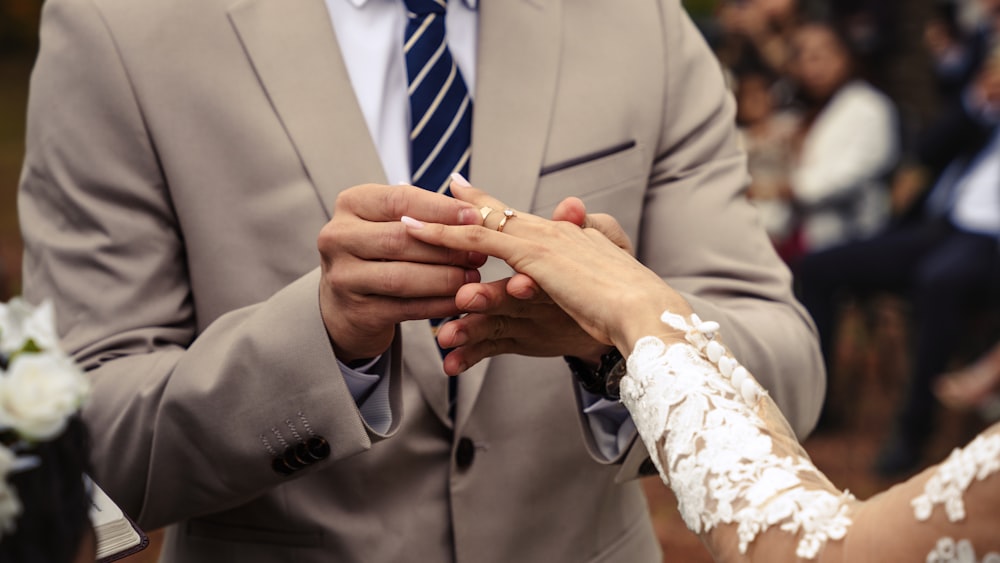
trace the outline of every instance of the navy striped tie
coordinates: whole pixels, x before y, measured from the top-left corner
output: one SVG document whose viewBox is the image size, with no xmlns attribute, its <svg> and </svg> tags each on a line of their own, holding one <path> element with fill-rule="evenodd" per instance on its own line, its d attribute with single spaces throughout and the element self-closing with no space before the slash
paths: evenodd
<svg viewBox="0 0 1000 563">
<path fill-rule="evenodd" d="M 445 26 L 446 0 L 404 0 L 408 12 L 404 40 L 404 47 L 410 110 L 411 184 L 425 189 L 450 195 L 450 175 L 456 172 L 468 177 L 471 139 L 472 103 L 465 81 L 452 56 L 447 44 Z M 457 377 L 448 377 L 449 414 L 453 419 L 457 392 Z M 430 319 L 436 337 L 437 328 L 449 319 Z M 442 358 L 451 350 L 439 348 Z"/>
<path fill-rule="evenodd" d="M 446 0 L 404 0 L 408 13 L 404 42 L 410 108 L 411 184 L 436 192 L 450 194 L 448 189 L 451 173 L 458 172 L 468 177 L 472 119 L 472 102 L 465 82 L 447 46 L 445 28 Z"/>
</svg>

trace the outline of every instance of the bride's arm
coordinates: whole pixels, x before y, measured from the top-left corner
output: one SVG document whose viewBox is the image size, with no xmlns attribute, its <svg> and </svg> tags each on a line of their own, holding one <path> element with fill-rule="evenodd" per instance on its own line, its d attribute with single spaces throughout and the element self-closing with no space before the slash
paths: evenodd
<svg viewBox="0 0 1000 563">
<path fill-rule="evenodd" d="M 718 325 L 665 312 L 663 322 L 686 333 L 685 343 L 666 343 L 655 336 L 638 340 L 629 359 L 629 371 L 622 383 L 622 397 L 664 479 L 674 490 L 681 514 L 690 529 L 700 534 L 716 561 L 792 561 L 796 560 L 964 563 L 1000 563 L 1000 424 L 994 425 L 941 464 L 863 503 L 836 489 L 810 461 L 768 395 L 721 345 Z"/>
<path fill-rule="evenodd" d="M 811 462 L 778 409 L 752 375 L 723 346 L 724 327 L 698 319 L 681 296 L 596 229 L 548 221 L 525 214 L 510 220 L 504 232 L 477 226 L 454 227 L 424 224 L 406 218 L 411 235 L 425 242 L 462 250 L 476 250 L 504 259 L 515 270 L 529 276 L 594 338 L 615 345 L 628 359 L 628 374 L 622 381 L 621 395 L 664 481 L 674 490 L 687 526 L 700 536 L 717 561 L 783 562 L 801 560 L 867 562 L 951 561 L 1000 563 L 1000 426 L 992 428 L 937 472 L 930 471 L 865 503 L 836 488 Z M 947 558 L 949 545 L 954 553 L 976 551 L 980 559 Z"/>
<path fill-rule="evenodd" d="M 835 544 L 846 536 L 859 501 L 837 489 L 814 467 L 768 394 L 722 345 L 717 324 L 667 312 L 660 317 L 664 324 L 684 334 L 684 342 L 666 342 L 653 336 L 638 339 L 628 360 L 628 375 L 622 380 L 622 397 L 663 479 L 674 490 L 682 517 L 689 528 L 700 535 L 717 561 L 793 561 L 797 559 L 839 561 L 841 546 Z"/>
</svg>

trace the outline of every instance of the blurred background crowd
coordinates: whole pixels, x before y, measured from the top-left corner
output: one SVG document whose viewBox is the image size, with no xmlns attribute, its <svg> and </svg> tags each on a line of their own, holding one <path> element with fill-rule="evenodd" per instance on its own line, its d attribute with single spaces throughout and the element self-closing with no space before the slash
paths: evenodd
<svg viewBox="0 0 1000 563">
<path fill-rule="evenodd" d="M 893 307 L 905 333 L 897 345 L 906 348 L 907 367 L 898 366 L 897 400 L 886 405 L 888 430 L 870 468 L 879 477 L 893 479 L 921 467 L 937 426 L 939 406 L 978 411 L 984 419 L 996 417 L 996 393 L 1000 386 L 1000 347 L 995 347 L 1000 299 L 1000 136 L 1000 3 L 995 0 L 955 0 L 917 3 L 870 0 L 819 2 L 788 0 L 729 0 L 715 5 L 702 26 L 730 80 L 738 108 L 738 122 L 748 154 L 752 182 L 747 194 L 758 206 L 763 224 L 795 276 L 796 291 L 816 321 L 832 384 L 818 431 L 839 430 L 849 423 L 858 397 L 849 372 L 845 374 L 836 350 L 846 309 L 854 307 L 867 329 L 878 330 L 885 306 Z"/>
<path fill-rule="evenodd" d="M 685 6 L 717 54 L 738 106 L 737 122 L 748 156 L 752 182 L 746 195 L 758 206 L 762 223 L 794 275 L 797 292 L 817 322 L 831 380 L 827 403 L 816 435 L 806 443 L 816 461 L 836 482 L 861 496 L 938 458 L 1000 415 L 1000 159 L 1000 0 L 685 0 Z M 14 201 L 23 143 L 28 77 L 36 48 L 40 0 L 0 0 L 0 301 L 19 292 L 20 245 Z M 648 488 L 665 544 L 692 542 L 670 510 L 665 490 L 653 483 Z M 677 557 L 680 547 L 667 545 L 668 558 Z"/>
</svg>

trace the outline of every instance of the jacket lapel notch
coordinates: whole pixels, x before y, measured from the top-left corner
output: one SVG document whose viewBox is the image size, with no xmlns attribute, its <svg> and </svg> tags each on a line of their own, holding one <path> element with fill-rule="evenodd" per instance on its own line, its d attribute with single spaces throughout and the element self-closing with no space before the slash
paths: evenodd
<svg viewBox="0 0 1000 563">
<path fill-rule="evenodd" d="M 479 2 L 479 41 L 470 180 L 475 186 L 487 190 L 513 209 L 531 210 L 546 146 L 558 79 L 561 38 L 561 0 L 504 0 Z M 460 432 L 469 418 L 485 379 L 490 362 L 487 358 L 460 375 L 456 413 L 456 432 Z M 484 279 L 495 279 L 509 275 L 509 270 L 492 261 L 484 272 Z"/>
<path fill-rule="evenodd" d="M 243 0 L 229 9 L 230 20 L 261 83 L 301 160 L 328 214 L 332 213 L 333 205 L 339 192 L 350 186 L 376 181 L 385 183 L 384 172 L 351 85 L 324 0 L 296 0 L 294 7 L 284 0 Z"/>
</svg>

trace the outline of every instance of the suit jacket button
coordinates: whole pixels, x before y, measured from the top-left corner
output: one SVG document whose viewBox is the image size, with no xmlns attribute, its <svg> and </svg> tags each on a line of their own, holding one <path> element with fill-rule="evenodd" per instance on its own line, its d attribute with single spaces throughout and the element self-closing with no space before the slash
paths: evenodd
<svg viewBox="0 0 1000 563">
<path fill-rule="evenodd" d="M 295 471 L 295 469 L 286 464 L 284 459 L 282 456 L 278 456 L 272 459 L 271 467 L 274 471 L 280 474 L 285 476 L 290 475 Z"/>
<path fill-rule="evenodd" d="M 287 446 L 284 452 L 283 457 L 284 463 L 294 470 L 300 469 L 308 465 L 305 461 L 297 458 L 295 448 L 294 446 Z"/>
<path fill-rule="evenodd" d="M 475 447 L 473 441 L 467 437 L 463 437 L 458 442 L 455 453 L 455 460 L 456 466 L 460 469 L 465 469 L 472 465 L 475 455 Z"/>
<path fill-rule="evenodd" d="M 300 442 L 294 446 L 294 450 L 296 459 L 300 461 L 305 465 L 308 465 L 316 461 L 317 461 L 309 452 L 306 443 Z"/>
<path fill-rule="evenodd" d="M 317 461 L 328 458 L 331 452 L 331 448 L 328 442 L 321 436 L 312 436 L 307 440 L 306 445 L 309 454 L 313 459 L 313 461 Z"/>
</svg>

